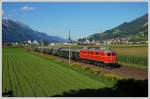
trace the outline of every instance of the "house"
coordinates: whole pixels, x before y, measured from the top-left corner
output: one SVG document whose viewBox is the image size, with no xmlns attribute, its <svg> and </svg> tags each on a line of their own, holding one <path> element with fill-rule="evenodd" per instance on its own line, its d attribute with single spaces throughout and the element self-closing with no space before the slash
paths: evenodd
<svg viewBox="0 0 150 99">
<path fill-rule="evenodd" d="M 27 43 L 30 44 L 32 43 L 31 40 L 28 40 Z"/>
</svg>

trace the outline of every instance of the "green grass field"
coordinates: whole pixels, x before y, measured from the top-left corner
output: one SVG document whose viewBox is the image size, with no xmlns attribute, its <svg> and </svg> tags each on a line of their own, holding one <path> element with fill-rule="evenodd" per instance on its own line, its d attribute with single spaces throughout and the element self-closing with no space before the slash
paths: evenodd
<svg viewBox="0 0 150 99">
<path fill-rule="evenodd" d="M 69 65 L 62 63 L 61 64 L 55 60 L 49 60 L 33 54 L 26 52 L 22 49 L 16 48 L 3 48 L 2 55 L 3 60 L 2 61 L 2 88 L 3 96 L 7 96 L 11 94 L 13 96 L 49 96 L 60 95 L 65 92 L 69 92 L 71 90 L 87 89 L 87 88 L 91 89 L 95 89 L 107 87 L 112 87 L 113 85 L 113 81 L 109 81 L 109 83 L 107 83 L 100 78 L 98 79 L 94 78 L 76 70 L 69 68 L 68 69 Z"/>
<path fill-rule="evenodd" d="M 119 47 L 121 48 L 117 47 L 119 48 L 112 48 L 112 50 L 113 50 L 117 53 L 118 57 L 118 61 L 123 64 L 127 64 L 133 66 L 144 68 L 147 68 L 148 66 L 148 47 Z"/>
</svg>

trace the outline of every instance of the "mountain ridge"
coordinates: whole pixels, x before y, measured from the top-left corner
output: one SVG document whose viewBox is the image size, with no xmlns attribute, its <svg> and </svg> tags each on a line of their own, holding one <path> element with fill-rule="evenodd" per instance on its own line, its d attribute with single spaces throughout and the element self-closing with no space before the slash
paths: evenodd
<svg viewBox="0 0 150 99">
<path fill-rule="evenodd" d="M 135 19 L 129 22 L 125 22 L 111 29 L 107 30 L 102 33 L 96 33 L 87 37 L 87 39 L 91 41 L 93 40 L 97 41 L 100 40 L 101 37 L 103 40 L 107 40 L 115 38 L 128 38 L 129 41 L 137 42 L 138 41 L 144 41 L 148 40 L 148 15 L 146 12 L 146 14 Z M 80 39 L 77 40 L 81 42 L 85 41 L 86 38 L 82 38 Z"/>
<path fill-rule="evenodd" d="M 37 40 L 39 43 L 42 39 L 43 42 L 45 40 L 49 42 L 54 42 L 56 43 L 60 42 L 64 42 L 68 41 L 58 36 L 52 36 L 47 34 L 43 32 L 36 31 L 31 28 L 27 25 L 18 21 L 13 21 L 9 19 L 2 19 L 2 39 L 3 43 L 7 43 L 6 42 L 8 43 L 17 42 L 31 40 Z"/>
</svg>

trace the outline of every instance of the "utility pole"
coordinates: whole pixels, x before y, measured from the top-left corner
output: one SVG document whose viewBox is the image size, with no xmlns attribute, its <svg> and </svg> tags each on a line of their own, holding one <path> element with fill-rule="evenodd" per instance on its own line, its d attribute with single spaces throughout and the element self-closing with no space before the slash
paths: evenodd
<svg viewBox="0 0 150 99">
<path fill-rule="evenodd" d="M 25 47 L 25 52 L 26 50 L 26 44 L 24 45 Z"/>
<path fill-rule="evenodd" d="M 31 43 L 30 45 L 30 53 L 31 51 Z"/>
<path fill-rule="evenodd" d="M 69 64 L 70 62 L 70 29 L 69 31 Z"/>
<path fill-rule="evenodd" d="M 101 50 L 101 34 L 100 32 L 100 35 L 99 46 Z"/>
<path fill-rule="evenodd" d="M 41 41 L 41 54 L 42 52 L 42 39 Z"/>
<path fill-rule="evenodd" d="M 86 37 L 86 44 L 87 42 L 87 35 Z"/>
<path fill-rule="evenodd" d="M 102 41 L 103 43 L 102 39 L 103 33 L 100 33 L 101 37 L 100 35 L 101 41 L 101 47 L 102 49 L 103 45 Z"/>
</svg>

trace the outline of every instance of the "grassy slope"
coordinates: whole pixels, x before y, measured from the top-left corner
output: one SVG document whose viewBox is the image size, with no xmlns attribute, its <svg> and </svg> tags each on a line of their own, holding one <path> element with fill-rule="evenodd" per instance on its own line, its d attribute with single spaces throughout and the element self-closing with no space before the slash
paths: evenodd
<svg viewBox="0 0 150 99">
<path fill-rule="evenodd" d="M 108 84 L 100 81 L 96 79 L 89 77 L 88 76 L 74 70 L 66 67 L 61 64 L 57 63 L 57 61 L 50 61 L 45 59 L 28 53 L 23 51 L 22 49 L 10 48 L 4 48 L 3 51 L 3 57 L 2 55 L 3 61 L 3 90 L 2 88 L 3 93 L 5 93 L 9 91 L 13 91 L 14 96 L 51 96 L 61 94 L 64 92 L 67 92 L 71 90 L 76 90 L 89 88 L 94 89 L 99 88 L 108 87 Z"/>
</svg>

